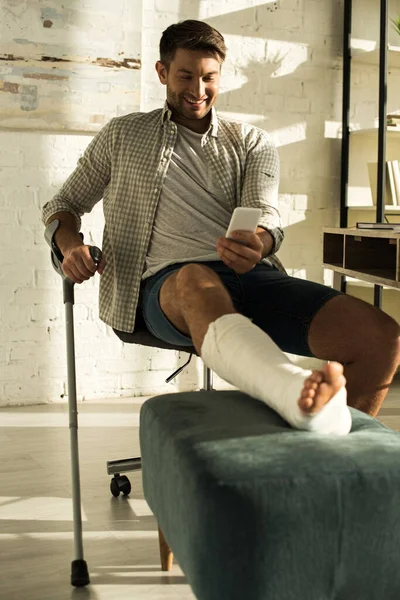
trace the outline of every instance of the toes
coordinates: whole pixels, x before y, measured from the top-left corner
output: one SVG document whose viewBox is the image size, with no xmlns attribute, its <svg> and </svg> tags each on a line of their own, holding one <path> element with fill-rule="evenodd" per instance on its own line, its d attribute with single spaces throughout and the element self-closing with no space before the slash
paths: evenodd
<svg viewBox="0 0 400 600">
<path fill-rule="evenodd" d="M 336 380 L 343 375 L 343 365 L 337 362 L 330 362 L 325 365 L 322 369 L 323 379 L 329 383 L 333 383 Z"/>
<path fill-rule="evenodd" d="M 309 411 L 313 406 L 313 401 L 311 398 L 307 397 L 306 398 L 302 398 L 300 402 L 300 408 L 304 411 Z"/>
<path fill-rule="evenodd" d="M 307 378 L 304 382 L 304 388 L 309 389 L 317 389 L 321 382 L 315 380 L 310 378 Z"/>
<path fill-rule="evenodd" d="M 332 396 L 332 387 L 328 384 L 324 382 L 322 383 L 321 383 L 314 398 L 314 406 L 318 409 L 320 408 L 329 401 Z"/>
<path fill-rule="evenodd" d="M 324 374 L 320 371 L 313 371 L 309 377 L 308 378 L 309 381 L 312 381 L 316 383 L 316 384 L 320 384 L 324 379 Z"/>
<path fill-rule="evenodd" d="M 314 398 L 317 392 L 317 389 L 310 389 L 304 388 L 301 393 L 301 397 L 304 398 L 308 398 L 308 397 L 312 399 Z"/>
</svg>

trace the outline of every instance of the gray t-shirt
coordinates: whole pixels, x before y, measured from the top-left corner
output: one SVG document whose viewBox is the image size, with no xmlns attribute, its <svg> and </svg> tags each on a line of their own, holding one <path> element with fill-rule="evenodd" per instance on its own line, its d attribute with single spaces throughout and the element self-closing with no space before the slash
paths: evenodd
<svg viewBox="0 0 400 600">
<path fill-rule="evenodd" d="M 156 213 L 152 234 L 147 252 L 145 271 L 142 277 L 144 279 L 154 274 L 168 265 L 180 262 L 207 261 L 220 260 L 215 248 L 218 237 L 224 235 L 227 229 L 232 212 L 231 206 L 211 174 L 207 164 L 202 145 L 203 134 L 196 133 L 178 124 L 178 133 L 175 145 L 164 183 Z"/>
</svg>

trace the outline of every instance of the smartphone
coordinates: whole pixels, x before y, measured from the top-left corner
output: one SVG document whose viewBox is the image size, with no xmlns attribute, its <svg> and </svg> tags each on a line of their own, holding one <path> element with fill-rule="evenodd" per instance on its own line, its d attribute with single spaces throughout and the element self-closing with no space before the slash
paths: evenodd
<svg viewBox="0 0 400 600">
<path fill-rule="evenodd" d="M 262 214 L 262 209 L 257 208 L 238 207 L 234 209 L 225 237 L 229 238 L 233 231 L 240 230 L 249 231 L 255 233 L 260 219 Z"/>
</svg>

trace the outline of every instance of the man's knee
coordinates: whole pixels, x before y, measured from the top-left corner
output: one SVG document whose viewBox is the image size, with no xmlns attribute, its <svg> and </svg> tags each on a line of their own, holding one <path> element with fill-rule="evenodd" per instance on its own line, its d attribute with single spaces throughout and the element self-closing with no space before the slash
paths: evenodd
<svg viewBox="0 0 400 600">
<path fill-rule="evenodd" d="M 214 271 L 204 265 L 193 263 L 187 263 L 168 277 L 162 286 L 160 292 L 160 304 L 163 311 L 170 319 L 172 314 L 175 318 L 179 318 L 182 312 L 182 308 L 187 300 L 192 303 L 193 297 L 199 298 L 200 292 L 222 285 L 220 278 L 216 275 Z"/>
<path fill-rule="evenodd" d="M 330 355 L 333 347 L 339 355 L 334 359 L 346 363 L 352 363 L 362 357 L 373 357 L 377 361 L 395 360 L 398 355 L 400 359 L 400 328 L 397 322 L 384 312 L 376 307 L 364 301 L 348 295 L 338 295 L 327 302 L 314 319 L 310 328 L 310 346 L 318 357 L 332 359 Z"/>
<path fill-rule="evenodd" d="M 176 292 L 179 297 L 184 297 L 189 294 L 198 293 L 205 290 L 223 285 L 221 280 L 215 272 L 207 266 L 196 263 L 187 263 L 177 271 L 175 280 Z"/>
<path fill-rule="evenodd" d="M 380 342 L 382 351 L 388 352 L 399 364 L 400 360 L 400 326 L 392 317 L 382 311 L 379 311 L 379 323 L 376 328 L 376 333 Z"/>
<path fill-rule="evenodd" d="M 365 310 L 365 319 L 359 328 L 361 341 L 362 345 L 365 351 L 366 345 L 373 351 L 377 359 L 388 360 L 399 363 L 400 359 L 400 326 L 392 317 L 380 309 L 374 306 L 368 305 L 368 312 Z"/>
</svg>

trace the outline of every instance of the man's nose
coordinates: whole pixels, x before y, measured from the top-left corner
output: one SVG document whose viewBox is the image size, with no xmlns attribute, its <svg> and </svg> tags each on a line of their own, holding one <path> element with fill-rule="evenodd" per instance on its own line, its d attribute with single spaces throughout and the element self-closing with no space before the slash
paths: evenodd
<svg viewBox="0 0 400 600">
<path fill-rule="evenodd" d="M 191 90 L 190 88 L 191 93 L 195 99 L 202 99 L 205 93 L 205 84 L 203 80 L 199 79 L 200 80 L 196 80 L 192 81 Z"/>
</svg>

